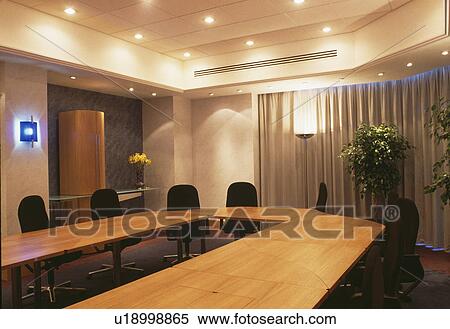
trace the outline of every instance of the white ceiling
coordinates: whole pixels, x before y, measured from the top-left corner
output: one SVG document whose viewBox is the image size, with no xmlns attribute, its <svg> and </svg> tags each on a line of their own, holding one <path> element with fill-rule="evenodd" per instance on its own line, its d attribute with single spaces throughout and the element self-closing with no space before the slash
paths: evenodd
<svg viewBox="0 0 450 329">
<path fill-rule="evenodd" d="M 254 48 L 314 38 L 323 36 L 322 28 L 329 25 L 332 29 L 331 35 L 355 31 L 411 0 L 305 0 L 303 4 L 296 4 L 291 0 L 14 0 L 14 2 L 33 8 L 42 12 L 56 16 L 161 53 L 180 59 L 185 59 L 183 55 L 187 50 L 192 54 L 191 59 L 213 55 L 217 55 L 249 49 L 245 42 L 250 39 L 255 42 Z M 213 16 L 216 20 L 211 26 L 202 21 L 206 16 Z M 78 12 L 72 16 L 68 15 L 63 11 L 68 7 L 72 7 Z M 143 39 L 138 40 L 133 37 L 137 33 L 143 34 Z"/>
</svg>

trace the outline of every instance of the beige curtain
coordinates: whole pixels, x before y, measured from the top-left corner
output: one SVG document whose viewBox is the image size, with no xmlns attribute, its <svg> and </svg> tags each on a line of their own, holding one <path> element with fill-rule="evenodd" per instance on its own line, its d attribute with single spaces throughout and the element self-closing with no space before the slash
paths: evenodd
<svg viewBox="0 0 450 329">
<path fill-rule="evenodd" d="M 417 204 L 421 217 L 421 226 L 419 232 L 419 240 L 436 247 L 450 249 L 450 206 L 442 208 L 438 193 L 425 196 L 423 188 L 432 181 L 432 165 L 443 153 L 443 147 L 437 147 L 424 126 L 430 120 L 426 109 L 443 97 L 450 99 L 450 66 L 402 80 L 356 85 L 334 87 L 326 89 L 259 95 L 259 112 L 261 201 L 263 205 L 304 207 L 308 203 L 310 207 L 315 205 L 319 185 L 322 181 L 327 184 L 329 193 L 328 205 L 355 205 L 358 215 L 367 217 L 370 198 L 361 199 L 350 176 L 346 172 L 343 161 L 338 157 L 343 146 L 352 140 L 356 128 L 363 122 L 372 124 L 387 123 L 395 123 L 415 148 L 409 152 L 408 158 L 402 166 L 403 179 L 398 191 L 400 195 L 413 199 Z M 295 136 L 294 129 L 303 120 L 312 120 L 311 124 L 317 128 L 317 135 L 306 141 Z"/>
</svg>

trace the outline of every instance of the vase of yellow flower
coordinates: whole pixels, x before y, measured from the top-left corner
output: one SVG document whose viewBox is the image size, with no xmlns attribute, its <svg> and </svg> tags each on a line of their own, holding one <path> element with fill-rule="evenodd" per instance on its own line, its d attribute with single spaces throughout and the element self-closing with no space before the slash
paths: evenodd
<svg viewBox="0 0 450 329">
<path fill-rule="evenodd" d="M 136 187 L 139 188 L 143 188 L 145 187 L 144 180 L 144 170 L 146 166 L 150 166 L 152 162 L 147 156 L 145 153 L 135 153 L 131 155 L 130 155 L 128 159 L 128 163 L 134 166 L 136 171 Z"/>
</svg>

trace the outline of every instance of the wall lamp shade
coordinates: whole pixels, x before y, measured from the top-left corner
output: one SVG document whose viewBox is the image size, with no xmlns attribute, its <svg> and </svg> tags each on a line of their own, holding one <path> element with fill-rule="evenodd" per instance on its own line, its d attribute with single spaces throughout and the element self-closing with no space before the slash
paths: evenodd
<svg viewBox="0 0 450 329">
<path fill-rule="evenodd" d="M 31 121 L 21 121 L 20 124 L 20 141 L 23 142 L 29 142 L 33 143 L 38 141 L 37 130 L 37 122 Z"/>
</svg>

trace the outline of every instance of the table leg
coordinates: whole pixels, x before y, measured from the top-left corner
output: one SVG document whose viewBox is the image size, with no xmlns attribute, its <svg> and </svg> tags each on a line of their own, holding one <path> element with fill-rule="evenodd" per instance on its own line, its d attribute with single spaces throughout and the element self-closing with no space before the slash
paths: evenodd
<svg viewBox="0 0 450 329">
<path fill-rule="evenodd" d="M 22 292 L 21 271 L 21 267 L 19 266 L 11 268 L 11 275 L 12 297 L 12 304 L 13 308 L 21 308 L 22 304 Z"/>
<path fill-rule="evenodd" d="M 42 288 L 41 290 L 42 285 L 41 274 L 41 262 L 39 261 L 35 261 L 33 270 L 34 276 L 34 280 L 33 284 L 34 288 L 34 300 L 35 306 L 36 308 L 40 308 L 41 304 Z"/>
<path fill-rule="evenodd" d="M 120 286 L 121 282 L 121 258 L 120 241 L 113 243 L 113 282 L 116 287 Z"/>
<path fill-rule="evenodd" d="M 201 242 L 201 254 L 207 253 L 206 252 L 206 239 L 203 237 L 200 242 Z"/>
<path fill-rule="evenodd" d="M 177 241 L 177 261 L 180 262 L 183 260 L 183 250 L 182 239 L 178 238 Z"/>
</svg>

